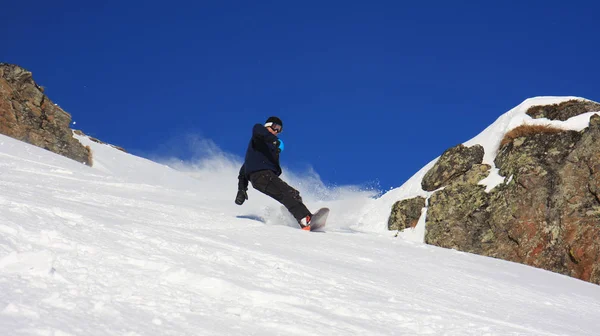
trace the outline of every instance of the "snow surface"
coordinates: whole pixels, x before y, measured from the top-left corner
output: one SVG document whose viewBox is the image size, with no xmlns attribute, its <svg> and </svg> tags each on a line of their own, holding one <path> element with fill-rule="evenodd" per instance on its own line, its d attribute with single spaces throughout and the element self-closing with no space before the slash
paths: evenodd
<svg viewBox="0 0 600 336">
<path fill-rule="evenodd" d="M 326 205 L 332 209 L 326 234 L 298 230 L 289 214 L 275 202 L 250 188 L 248 201 L 241 207 L 234 204 L 239 163 L 235 158 L 218 152 L 193 164 L 168 163 L 187 173 L 78 137 L 95 152 L 93 168 L 4 136 L 0 136 L 0 335 L 443 335 L 597 335 L 600 328 L 600 286 L 522 265 L 431 246 L 408 239 L 394 238 L 394 232 L 385 231 L 390 198 L 420 192 L 420 183 L 407 184 L 375 200 L 371 192 L 350 187 L 326 188 L 315 173 L 300 176 L 286 175 L 286 179 L 301 190 L 311 210 Z"/>
</svg>

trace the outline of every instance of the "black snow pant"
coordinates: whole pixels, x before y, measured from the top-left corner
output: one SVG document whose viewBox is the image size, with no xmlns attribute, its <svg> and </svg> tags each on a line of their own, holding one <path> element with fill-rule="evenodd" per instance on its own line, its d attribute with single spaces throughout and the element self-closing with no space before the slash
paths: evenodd
<svg viewBox="0 0 600 336">
<path fill-rule="evenodd" d="M 269 170 L 262 170 L 252 173 L 250 176 L 250 181 L 255 189 L 273 198 L 285 206 L 296 219 L 299 220 L 312 214 L 303 203 L 299 192 L 282 180 L 273 172 Z"/>
</svg>

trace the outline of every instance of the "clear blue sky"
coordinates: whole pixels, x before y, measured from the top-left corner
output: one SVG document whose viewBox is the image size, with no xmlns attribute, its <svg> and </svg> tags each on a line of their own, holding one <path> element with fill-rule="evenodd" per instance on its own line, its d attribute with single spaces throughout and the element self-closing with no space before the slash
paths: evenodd
<svg viewBox="0 0 600 336">
<path fill-rule="evenodd" d="M 283 119 L 285 148 L 281 163 L 298 171 L 311 164 L 328 184 L 355 184 L 379 182 L 382 189 L 398 186 L 424 165 L 450 147 L 474 137 L 504 112 L 529 97 L 541 95 L 574 95 L 600 101 L 598 86 L 600 38 L 597 17 L 599 1 L 527 1 L 191 1 L 187 2 L 119 1 L 6 1 L 0 14 L 0 62 L 15 63 L 33 72 L 35 81 L 46 87 L 48 96 L 72 115 L 78 129 L 139 155 L 176 154 L 187 160 L 190 154 L 180 134 L 196 134 L 213 141 L 225 151 L 243 157 L 253 124 L 275 115 Z"/>
</svg>

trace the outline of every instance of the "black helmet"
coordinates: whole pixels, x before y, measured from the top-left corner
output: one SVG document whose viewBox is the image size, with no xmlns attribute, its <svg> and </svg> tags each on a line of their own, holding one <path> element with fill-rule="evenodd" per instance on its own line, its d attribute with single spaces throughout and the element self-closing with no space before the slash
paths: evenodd
<svg viewBox="0 0 600 336">
<path fill-rule="evenodd" d="M 276 124 L 281 126 L 281 128 L 283 128 L 283 124 L 280 118 L 279 118 L 275 116 L 272 116 L 268 118 L 265 123 L 265 126 L 270 126 L 273 124 Z M 271 123 L 270 125 L 266 125 L 270 123 Z"/>
</svg>

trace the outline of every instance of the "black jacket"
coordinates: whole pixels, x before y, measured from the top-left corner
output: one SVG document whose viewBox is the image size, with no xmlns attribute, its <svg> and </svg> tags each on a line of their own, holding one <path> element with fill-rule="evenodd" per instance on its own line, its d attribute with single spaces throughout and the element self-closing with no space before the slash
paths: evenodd
<svg viewBox="0 0 600 336">
<path fill-rule="evenodd" d="M 253 126 L 252 136 L 247 149 L 244 163 L 241 168 L 238 176 L 239 182 L 238 186 L 240 190 L 247 190 L 248 181 L 251 174 L 257 171 L 264 170 L 269 170 L 274 172 L 278 177 L 282 172 L 279 162 L 279 156 L 280 152 L 279 145 L 279 139 L 268 131 L 265 126 L 258 124 Z"/>
</svg>

